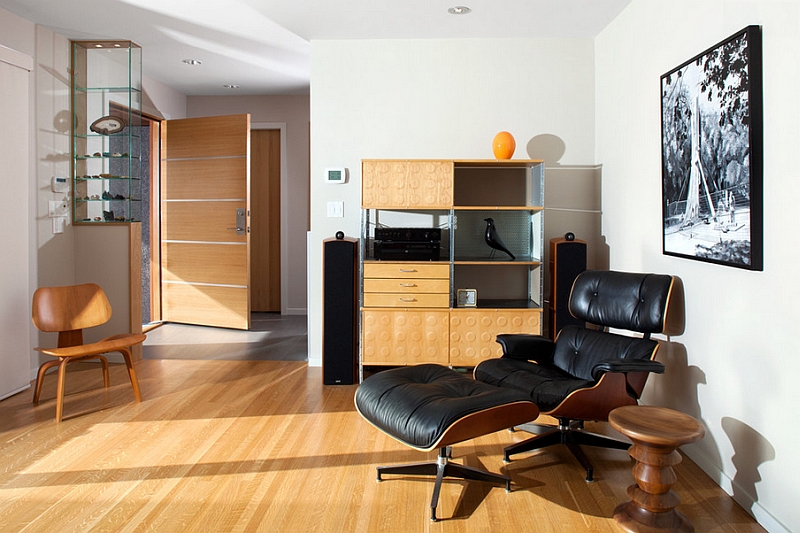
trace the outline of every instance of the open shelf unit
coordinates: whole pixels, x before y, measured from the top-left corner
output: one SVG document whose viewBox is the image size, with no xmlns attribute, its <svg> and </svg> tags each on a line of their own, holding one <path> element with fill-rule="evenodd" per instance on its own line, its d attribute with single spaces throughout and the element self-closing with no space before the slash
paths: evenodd
<svg viewBox="0 0 800 533">
<path fill-rule="evenodd" d="M 362 233 L 361 238 L 362 284 L 361 365 L 389 365 L 434 362 L 456 366 L 473 366 L 482 360 L 499 354 L 499 346 L 494 341 L 496 334 L 522 332 L 541 334 L 541 315 L 543 304 L 543 238 L 544 164 L 538 160 L 363 160 L 362 165 Z M 441 233 L 438 261 L 404 261 L 375 252 L 376 228 L 437 228 Z M 513 258 L 488 246 L 484 238 L 489 217 Z M 474 290 L 478 298 L 468 307 L 458 307 L 458 289 Z M 427 265 L 446 264 L 446 298 L 442 291 L 441 270 L 431 279 Z M 420 324 L 420 330 L 414 331 L 408 323 Z M 428 291 L 441 291 L 432 299 Z M 405 281 L 404 276 L 414 276 L 413 282 Z M 379 271 L 374 265 L 384 265 Z"/>
</svg>

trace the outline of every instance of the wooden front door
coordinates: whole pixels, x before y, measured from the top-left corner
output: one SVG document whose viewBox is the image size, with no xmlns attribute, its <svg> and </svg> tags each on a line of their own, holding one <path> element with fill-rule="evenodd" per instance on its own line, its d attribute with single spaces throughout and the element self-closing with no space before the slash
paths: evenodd
<svg viewBox="0 0 800 533">
<path fill-rule="evenodd" d="M 249 263 L 250 253 L 249 221 L 250 115 L 228 116 L 172 120 L 162 122 L 161 221 L 162 315 L 163 321 L 243 329 L 250 329 Z"/>
</svg>

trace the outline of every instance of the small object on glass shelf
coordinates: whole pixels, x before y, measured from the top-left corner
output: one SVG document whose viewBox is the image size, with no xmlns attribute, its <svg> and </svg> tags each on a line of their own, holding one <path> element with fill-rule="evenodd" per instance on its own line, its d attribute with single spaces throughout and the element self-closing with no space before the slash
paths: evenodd
<svg viewBox="0 0 800 533">
<path fill-rule="evenodd" d="M 493 152 L 497 160 L 506 159 L 511 159 L 514 153 L 516 146 L 515 140 L 512 134 L 506 131 L 500 131 L 494 138 L 492 144 Z"/>
<path fill-rule="evenodd" d="M 105 116 L 96 120 L 91 124 L 90 128 L 93 132 L 106 135 L 120 132 L 125 126 L 123 119 L 119 117 L 109 116 Z"/>
<path fill-rule="evenodd" d="M 114 219 L 114 212 L 112 211 L 105 211 L 104 209 L 103 214 L 103 219 L 106 221 L 113 221 Z"/>
<path fill-rule="evenodd" d="M 477 307 L 477 289 L 457 289 L 457 307 Z"/>
</svg>

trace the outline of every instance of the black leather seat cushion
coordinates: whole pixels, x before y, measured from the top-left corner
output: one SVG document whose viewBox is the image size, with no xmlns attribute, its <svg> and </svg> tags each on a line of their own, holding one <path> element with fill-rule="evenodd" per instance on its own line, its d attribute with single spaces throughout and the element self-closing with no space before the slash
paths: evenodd
<svg viewBox="0 0 800 533">
<path fill-rule="evenodd" d="M 360 414 L 378 428 L 410 446 L 425 449 L 432 447 L 452 424 L 466 416 L 489 408 L 520 401 L 529 401 L 526 394 L 512 389 L 505 389 L 477 381 L 448 368 L 431 363 L 386 370 L 373 375 L 364 380 L 357 390 L 355 401 Z"/>
<path fill-rule="evenodd" d="M 482 362 L 475 370 L 475 378 L 491 385 L 523 391 L 529 400 L 533 401 L 542 412 L 550 411 L 560 404 L 567 395 L 574 391 L 595 385 L 593 380 L 577 379 L 569 374 L 553 366 L 536 365 L 526 361 L 508 358 L 497 358 Z"/>
</svg>

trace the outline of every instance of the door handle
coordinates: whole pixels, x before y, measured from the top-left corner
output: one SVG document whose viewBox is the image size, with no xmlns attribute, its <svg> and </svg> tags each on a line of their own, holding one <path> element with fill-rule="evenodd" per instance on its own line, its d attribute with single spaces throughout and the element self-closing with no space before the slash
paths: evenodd
<svg viewBox="0 0 800 533">
<path fill-rule="evenodd" d="M 246 210 L 243 208 L 236 208 L 236 227 L 226 228 L 229 230 L 235 230 L 237 235 L 246 235 Z"/>
</svg>

